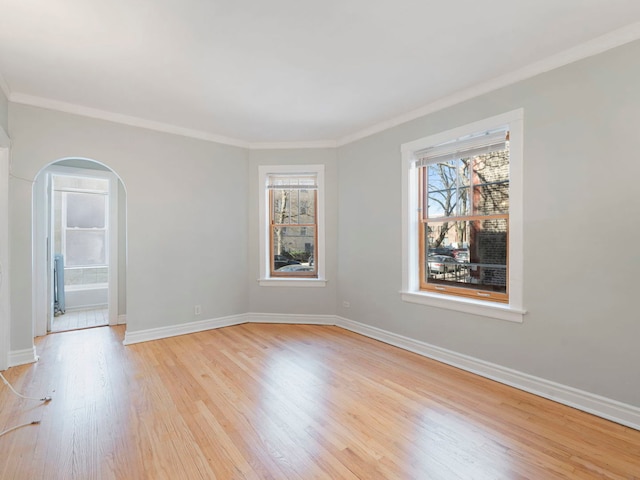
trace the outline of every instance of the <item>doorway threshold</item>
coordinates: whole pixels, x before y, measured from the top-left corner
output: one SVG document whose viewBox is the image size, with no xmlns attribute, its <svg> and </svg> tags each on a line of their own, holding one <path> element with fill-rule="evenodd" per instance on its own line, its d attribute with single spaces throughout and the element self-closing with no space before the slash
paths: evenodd
<svg viewBox="0 0 640 480">
<path fill-rule="evenodd" d="M 76 310 L 67 310 L 64 314 L 55 316 L 52 320 L 50 333 L 55 333 L 65 331 L 104 326 L 108 325 L 109 316 L 108 313 L 108 308 L 102 308 L 98 309 Z"/>
</svg>

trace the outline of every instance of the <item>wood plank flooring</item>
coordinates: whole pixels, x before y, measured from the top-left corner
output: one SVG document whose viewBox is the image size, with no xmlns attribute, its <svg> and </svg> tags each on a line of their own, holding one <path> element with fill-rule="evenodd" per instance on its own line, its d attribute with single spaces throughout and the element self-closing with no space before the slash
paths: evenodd
<svg viewBox="0 0 640 480">
<path fill-rule="evenodd" d="M 56 316 L 52 319 L 51 326 L 51 332 L 59 332 L 108 325 L 108 308 L 99 308 L 101 309 L 77 310 L 67 310 L 64 314 Z"/>
<path fill-rule="evenodd" d="M 49 335 L 37 340 L 39 363 L 10 369 L 4 374 L 17 390 L 29 395 L 54 397 L 49 404 L 19 399 L 0 383 L 0 430 L 37 419 L 42 424 L 25 427 L 0 437 L 0 478 L 7 479 L 410 479 L 428 480 L 483 479 L 640 479 L 640 432 L 334 327 L 248 324 L 123 347 L 123 327 L 105 327 Z"/>
</svg>

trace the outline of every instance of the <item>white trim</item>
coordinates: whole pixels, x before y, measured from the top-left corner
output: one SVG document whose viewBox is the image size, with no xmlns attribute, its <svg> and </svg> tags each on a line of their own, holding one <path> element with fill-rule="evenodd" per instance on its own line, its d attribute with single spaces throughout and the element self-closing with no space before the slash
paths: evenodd
<svg viewBox="0 0 640 480">
<path fill-rule="evenodd" d="M 327 281 L 322 279 L 310 278 L 264 278 L 258 280 L 260 286 L 271 287 L 326 287 Z"/>
<path fill-rule="evenodd" d="M 261 313 L 247 313 L 247 323 L 291 324 L 312 325 L 336 326 L 336 317 L 332 315 L 294 314 Z"/>
<path fill-rule="evenodd" d="M 449 309 L 507 321 L 522 322 L 526 311 L 523 305 L 523 136 L 523 109 L 519 109 L 470 123 L 466 125 L 432 135 L 401 145 L 402 237 L 402 300 L 409 302 Z M 473 301 L 457 296 L 430 294 L 419 290 L 418 258 L 419 254 L 418 241 L 418 227 L 416 217 L 412 212 L 417 212 L 417 169 L 415 165 L 416 153 L 431 147 L 466 135 L 497 128 L 508 125 L 510 132 L 509 242 L 509 306 L 502 306 L 492 302 Z"/>
<path fill-rule="evenodd" d="M 421 117 L 533 77 L 640 39 L 640 22 L 636 22 L 526 66 L 517 70 L 451 94 L 424 106 L 336 139 L 329 139 L 301 142 L 253 142 L 145 119 L 106 111 L 78 105 L 15 92 L 11 93 L 7 84 L 0 78 L 0 87 L 11 102 L 54 110 L 172 134 L 250 149 L 291 149 L 340 147 Z"/>
<path fill-rule="evenodd" d="M 324 287 L 326 283 L 325 268 L 326 263 L 325 254 L 325 209 L 324 205 L 325 191 L 324 175 L 325 167 L 322 163 L 312 165 L 259 165 L 258 170 L 258 188 L 259 204 L 258 209 L 259 215 L 258 219 L 259 231 L 258 241 L 259 255 L 259 286 L 280 287 L 294 286 L 299 287 Z M 317 187 L 316 211 L 317 233 L 317 241 L 314 252 L 314 257 L 317 264 L 317 278 L 311 279 L 279 277 L 277 280 L 269 276 L 270 269 L 269 265 L 268 242 L 268 231 L 269 207 L 267 199 L 267 177 L 271 174 L 302 174 L 304 173 L 312 173 L 316 175 Z"/>
<path fill-rule="evenodd" d="M 108 305 L 109 325 L 113 326 L 118 324 L 119 291 L 119 281 L 120 275 L 119 268 L 120 264 L 119 259 L 119 201 L 118 197 L 119 185 L 119 180 L 113 171 L 109 171 L 107 176 L 109 188 L 108 221 L 108 233 L 109 237 L 108 246 L 108 300 L 107 298 Z"/>
<path fill-rule="evenodd" d="M 126 325 L 127 321 L 127 317 L 126 314 L 120 314 L 119 316 L 118 314 L 118 319 L 117 324 L 120 325 Z"/>
<path fill-rule="evenodd" d="M 449 350 L 337 316 L 336 325 L 351 331 L 389 344 L 464 370 L 499 382 L 519 389 L 598 416 L 635 429 L 640 431 L 640 408 L 581 390 L 554 382 Z"/>
<path fill-rule="evenodd" d="M 245 141 L 216 134 L 159 122 L 146 119 L 64 102 L 20 93 L 12 93 L 9 101 L 19 104 L 37 107 L 116 123 L 175 135 L 244 148 L 249 148 L 250 143 Z"/>
<path fill-rule="evenodd" d="M 186 323 L 182 324 L 137 331 L 131 331 L 127 330 L 124 338 L 123 345 L 127 345 L 177 336 L 199 332 L 223 327 L 236 325 L 248 322 L 246 313 L 239 315 L 235 315 Z"/>
<path fill-rule="evenodd" d="M 11 351 L 9 354 L 9 367 L 11 367 L 38 362 L 38 357 L 36 352 L 36 348 L 34 345 L 33 347 L 21 350 Z"/>
<path fill-rule="evenodd" d="M 289 149 L 310 149 L 331 148 L 335 148 L 338 146 L 336 140 L 320 140 L 316 141 L 296 142 L 250 142 L 248 148 L 252 150 Z"/>
<path fill-rule="evenodd" d="M 402 300 L 407 302 L 419 304 L 481 316 L 518 323 L 522 323 L 526 310 L 515 308 L 508 305 L 495 302 L 490 302 L 478 301 L 470 298 L 458 297 L 452 298 L 452 297 L 430 292 L 411 292 L 405 291 L 400 293 Z"/>
<path fill-rule="evenodd" d="M 127 331 L 122 345 L 127 345 L 188 334 L 225 327 L 249 323 L 290 324 L 299 324 L 336 326 L 336 317 L 332 315 L 288 314 L 266 313 L 247 313 L 186 323 L 185 324 L 173 325 L 134 332 Z"/>
<path fill-rule="evenodd" d="M 8 245 L 9 239 L 9 149 L 4 146 L 2 135 L 5 131 L 0 125 L 0 371 L 5 370 L 9 365 L 10 331 L 11 327 L 10 322 L 11 315 L 10 300 L 10 258 Z"/>
</svg>

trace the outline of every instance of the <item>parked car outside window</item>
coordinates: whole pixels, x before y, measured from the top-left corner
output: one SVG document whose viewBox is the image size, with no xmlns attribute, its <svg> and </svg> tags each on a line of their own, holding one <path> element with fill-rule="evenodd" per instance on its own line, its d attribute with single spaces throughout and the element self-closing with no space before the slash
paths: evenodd
<svg viewBox="0 0 640 480">
<path fill-rule="evenodd" d="M 310 271 L 314 271 L 314 267 L 313 266 L 298 264 L 290 264 L 277 269 L 276 271 L 281 272 L 291 272 Z"/>
<path fill-rule="evenodd" d="M 428 265 L 429 273 L 437 274 L 441 273 L 445 273 L 457 271 L 460 267 L 459 263 L 453 257 L 444 255 L 428 255 Z"/>
<path fill-rule="evenodd" d="M 298 265 L 301 263 L 300 262 L 291 258 L 289 258 L 283 255 L 274 255 L 274 270 L 278 270 L 282 267 L 289 265 Z"/>
</svg>

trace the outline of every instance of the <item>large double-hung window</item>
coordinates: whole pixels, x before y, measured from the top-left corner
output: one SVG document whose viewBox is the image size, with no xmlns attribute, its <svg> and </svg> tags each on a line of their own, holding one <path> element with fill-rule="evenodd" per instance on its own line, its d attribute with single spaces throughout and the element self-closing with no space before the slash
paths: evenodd
<svg viewBox="0 0 640 480">
<path fill-rule="evenodd" d="M 522 320 L 522 188 L 522 111 L 515 111 L 403 145 L 404 235 L 404 263 L 403 296 L 405 300 L 518 321 Z"/>
<path fill-rule="evenodd" d="M 425 290 L 486 299 L 508 303 L 507 283 L 509 258 L 507 244 L 509 229 L 509 131 L 501 129 L 473 134 L 416 152 L 418 173 L 419 258 L 420 288 Z"/>
</svg>

